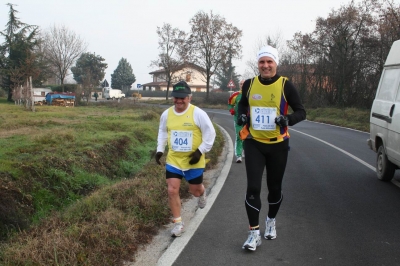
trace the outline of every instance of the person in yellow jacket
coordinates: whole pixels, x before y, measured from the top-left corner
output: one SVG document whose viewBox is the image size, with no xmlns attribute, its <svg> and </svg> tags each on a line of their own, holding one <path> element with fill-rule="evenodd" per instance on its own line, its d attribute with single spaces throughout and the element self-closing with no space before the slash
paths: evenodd
<svg viewBox="0 0 400 266">
<path fill-rule="evenodd" d="M 184 231 L 184 223 L 181 217 L 181 202 L 179 192 L 180 185 L 183 177 L 189 184 L 189 192 L 196 197 L 198 197 L 198 208 L 204 208 L 206 204 L 206 190 L 203 184 L 203 174 L 205 166 L 205 154 L 211 150 L 215 139 L 216 133 L 213 125 L 209 117 L 206 112 L 190 103 L 192 96 L 190 86 L 184 81 L 180 81 L 174 85 L 171 95 L 173 99 L 174 105 L 163 112 L 160 118 L 159 130 L 157 141 L 157 151 L 155 157 L 157 163 L 161 165 L 161 158 L 164 152 L 166 146 L 168 143 L 168 152 L 166 160 L 166 180 L 168 188 L 168 198 L 169 204 L 173 217 L 174 227 L 171 232 L 171 236 L 180 236 Z"/>
<path fill-rule="evenodd" d="M 243 150 L 243 142 L 240 137 L 239 133 L 241 130 L 243 126 L 240 126 L 236 124 L 237 119 L 238 107 L 237 105 L 241 98 L 242 94 L 242 88 L 244 81 L 245 80 L 241 80 L 239 83 L 240 87 L 240 90 L 235 92 L 229 97 L 228 102 L 228 108 L 231 114 L 234 118 L 234 124 L 235 132 L 236 136 L 234 146 L 236 159 L 236 163 L 241 163 L 242 161 L 242 157 L 244 157 Z"/>
<path fill-rule="evenodd" d="M 288 126 L 292 126 L 306 118 L 306 113 L 298 92 L 294 85 L 287 78 L 277 74 L 277 67 L 279 63 L 279 56 L 276 47 L 266 46 L 261 48 L 257 55 L 259 75 L 251 79 L 246 80 L 243 85 L 242 97 L 238 105 L 238 125 L 245 125 L 240 135 L 244 141 L 244 147 L 246 155 L 245 163 L 247 176 L 247 185 L 245 201 L 245 205 L 250 227 L 249 236 L 241 248 L 253 251 L 261 244 L 259 221 L 259 215 L 261 208 L 261 200 L 260 196 L 263 172 L 266 170 L 269 209 L 265 222 L 266 226 L 264 236 L 268 241 L 277 238 L 275 219 L 283 199 L 282 188 L 282 182 L 286 166 L 289 148 L 289 136 Z M 288 109 L 290 105 L 293 112 L 289 114 Z"/>
</svg>

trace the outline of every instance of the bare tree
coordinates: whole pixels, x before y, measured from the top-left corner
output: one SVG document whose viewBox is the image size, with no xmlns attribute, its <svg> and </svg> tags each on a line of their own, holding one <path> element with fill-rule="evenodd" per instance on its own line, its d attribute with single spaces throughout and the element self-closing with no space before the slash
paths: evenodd
<svg viewBox="0 0 400 266">
<path fill-rule="evenodd" d="M 182 57 L 183 51 L 183 47 L 186 37 L 186 32 L 182 31 L 177 28 L 172 28 L 171 24 L 164 24 L 161 28 L 157 26 L 157 34 L 159 38 L 158 44 L 161 51 L 158 60 L 152 61 L 151 65 L 157 67 L 161 66 L 165 71 L 165 80 L 167 83 L 166 101 L 168 99 L 169 87 L 174 82 L 177 77 L 173 76 L 179 68 L 183 63 L 184 59 Z"/>
<path fill-rule="evenodd" d="M 299 32 L 294 35 L 294 39 L 287 42 L 288 51 L 284 52 L 281 58 L 281 66 L 278 74 L 288 77 L 296 86 L 299 91 L 301 97 L 305 103 L 318 102 L 322 105 L 323 101 L 320 97 L 320 94 L 316 93 L 316 88 L 320 88 L 324 86 L 321 75 L 317 76 L 315 74 L 315 67 L 320 57 L 320 52 L 312 43 L 310 34 L 303 35 Z"/>
<path fill-rule="evenodd" d="M 62 86 L 64 84 L 64 80 L 68 74 L 70 68 L 81 54 L 86 51 L 87 45 L 78 35 L 64 26 L 58 27 L 54 25 L 44 34 L 43 43 L 45 57 L 52 70 L 52 72 L 60 81 Z"/>
<path fill-rule="evenodd" d="M 379 3 L 380 10 L 379 11 L 378 20 L 376 24 L 380 26 L 378 30 L 380 38 L 380 42 L 382 45 L 382 50 L 383 48 L 382 54 L 387 55 L 391 47 L 392 43 L 400 38 L 400 21 L 399 6 L 396 6 L 393 0 L 381 0 Z M 384 61 L 387 58 L 382 58 L 382 68 Z"/>
<path fill-rule="evenodd" d="M 364 0 L 357 4 L 353 1 L 337 10 L 333 9 L 327 18 L 316 18 L 316 29 L 310 34 L 296 33 L 294 39 L 288 42 L 288 46 L 291 50 L 288 62 L 287 70 L 291 70 L 295 76 L 294 80 L 300 89 L 301 94 L 306 103 L 315 106 L 334 105 L 344 107 L 354 106 L 367 107 L 371 106 L 383 64 L 388 52 L 386 40 L 391 40 L 392 36 L 396 31 L 395 23 L 395 19 L 389 21 L 385 19 L 392 19 L 391 12 L 396 13 L 396 8 L 383 9 L 376 0 Z"/>
<path fill-rule="evenodd" d="M 206 80 L 207 94 L 207 100 L 209 96 L 210 81 L 213 73 L 214 73 L 221 63 L 227 61 L 228 55 L 234 58 L 240 58 L 242 50 L 240 42 L 242 34 L 242 31 L 230 24 L 221 16 L 213 14 L 212 11 L 208 14 L 200 10 L 190 21 L 191 29 L 191 33 L 188 40 L 187 45 L 191 60 L 206 70 L 204 76 Z"/>
</svg>

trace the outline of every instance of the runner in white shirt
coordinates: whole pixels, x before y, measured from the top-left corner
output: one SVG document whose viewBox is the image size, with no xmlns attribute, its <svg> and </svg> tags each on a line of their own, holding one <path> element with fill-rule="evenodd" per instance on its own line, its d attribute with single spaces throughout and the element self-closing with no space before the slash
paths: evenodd
<svg viewBox="0 0 400 266">
<path fill-rule="evenodd" d="M 206 112 L 190 103 L 192 97 L 190 88 L 186 82 L 181 81 L 174 85 L 171 95 L 173 97 L 174 105 L 163 112 L 161 116 L 157 141 L 157 145 L 156 162 L 161 165 L 160 159 L 164 152 L 166 146 L 168 143 L 168 152 L 166 160 L 166 176 L 168 188 L 168 198 L 175 225 L 171 232 L 172 236 L 180 236 L 184 231 L 184 223 L 181 217 L 181 202 L 179 192 L 180 185 L 183 177 L 189 184 L 189 192 L 198 198 L 198 204 L 199 208 L 204 208 L 206 204 L 206 191 L 203 182 L 203 174 L 205 166 L 205 153 L 209 152 L 213 145 L 216 135 L 214 127 Z"/>
</svg>

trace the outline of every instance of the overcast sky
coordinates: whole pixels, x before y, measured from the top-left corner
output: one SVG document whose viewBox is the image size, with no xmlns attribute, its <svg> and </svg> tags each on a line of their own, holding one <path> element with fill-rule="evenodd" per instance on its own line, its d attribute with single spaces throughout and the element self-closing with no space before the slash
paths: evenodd
<svg viewBox="0 0 400 266">
<path fill-rule="evenodd" d="M 257 40 L 261 39 L 268 35 L 272 36 L 279 34 L 286 40 L 290 40 L 296 32 L 309 33 L 315 29 L 315 22 L 318 17 L 327 18 L 332 9 L 337 10 L 340 6 L 347 5 L 351 0 L 250 0 L 246 1 L 228 0 L 107 0 L 0 0 L 0 30 L 4 31 L 8 18 L 9 8 L 6 3 L 15 4 L 14 8 L 19 12 L 17 16 L 22 22 L 32 25 L 37 25 L 44 31 L 52 25 L 65 25 L 69 30 L 73 31 L 86 41 L 88 45 L 88 52 L 95 53 L 103 57 L 108 65 L 105 78 L 111 84 L 111 75 L 116 68 L 120 59 L 125 57 L 131 65 L 136 78 L 134 85 L 152 82 L 150 72 L 156 69 L 150 67 L 151 61 L 156 60 L 159 52 L 158 45 L 157 26 L 162 27 L 164 23 L 169 23 L 172 27 L 176 27 L 187 32 L 190 30 L 189 21 L 197 12 L 202 11 L 208 13 L 212 10 L 214 14 L 220 15 L 243 32 L 242 42 L 243 50 L 242 59 L 234 62 L 238 74 L 243 74 L 246 68 L 244 62 L 255 57 L 254 51 Z"/>
</svg>

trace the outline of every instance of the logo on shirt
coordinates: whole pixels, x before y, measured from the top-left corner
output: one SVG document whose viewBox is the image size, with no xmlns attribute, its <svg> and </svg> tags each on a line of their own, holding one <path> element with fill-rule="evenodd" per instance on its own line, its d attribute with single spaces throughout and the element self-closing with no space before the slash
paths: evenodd
<svg viewBox="0 0 400 266">
<path fill-rule="evenodd" d="M 252 99 L 257 100 L 261 100 L 262 99 L 262 95 L 258 94 L 254 94 L 253 96 L 252 94 Z"/>
<path fill-rule="evenodd" d="M 271 101 L 273 101 L 275 97 L 274 94 L 271 94 Z"/>
</svg>

